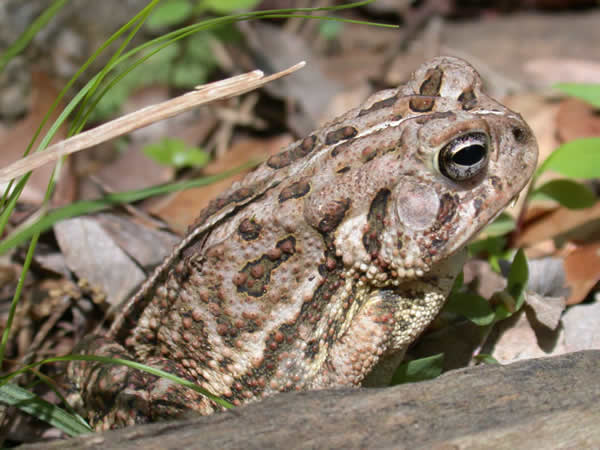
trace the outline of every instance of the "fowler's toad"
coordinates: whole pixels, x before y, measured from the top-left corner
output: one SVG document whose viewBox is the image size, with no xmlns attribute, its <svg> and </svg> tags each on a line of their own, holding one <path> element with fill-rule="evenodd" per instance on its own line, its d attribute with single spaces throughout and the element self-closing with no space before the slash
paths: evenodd
<svg viewBox="0 0 600 450">
<path fill-rule="evenodd" d="M 274 156 L 204 210 L 183 241 L 124 307 L 106 337 L 88 339 L 85 352 L 136 360 L 184 377 L 237 405 L 283 391 L 385 383 L 409 346 L 438 313 L 463 263 L 465 245 L 509 203 L 526 184 L 536 166 L 537 144 L 523 118 L 482 93 L 480 78 L 471 66 L 457 58 L 439 57 L 423 65 L 406 85 L 374 94 L 366 102 Z M 220 407 L 193 391 L 146 373 L 119 366 L 77 362 L 70 365 L 69 375 L 79 394 L 75 396 L 95 428 L 104 428 L 173 417 L 190 410 L 207 415 Z"/>
</svg>

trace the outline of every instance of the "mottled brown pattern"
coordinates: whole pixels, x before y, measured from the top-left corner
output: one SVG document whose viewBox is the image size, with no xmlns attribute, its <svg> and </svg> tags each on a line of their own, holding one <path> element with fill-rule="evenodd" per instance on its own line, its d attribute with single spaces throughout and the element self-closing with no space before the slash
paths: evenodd
<svg viewBox="0 0 600 450">
<path fill-rule="evenodd" d="M 443 71 L 438 68 L 428 70 L 425 81 L 421 84 L 420 89 L 420 94 L 426 96 L 438 96 L 442 82 L 443 76 Z"/>
<path fill-rule="evenodd" d="M 468 88 L 459 95 L 458 99 L 462 104 L 462 109 L 467 111 L 473 109 L 477 104 L 477 99 L 472 89 L 473 88 Z"/>
<path fill-rule="evenodd" d="M 388 189 L 384 189 L 378 192 L 370 206 L 367 218 L 367 226 L 363 236 L 363 244 L 368 254 L 375 258 L 381 246 L 381 235 L 385 225 L 385 217 L 388 200 L 391 193 Z"/>
<path fill-rule="evenodd" d="M 237 287 L 238 292 L 244 292 L 252 296 L 257 297 L 261 296 L 265 293 L 271 277 L 271 272 L 296 252 L 295 246 L 296 242 L 294 237 L 290 236 L 278 242 L 275 248 L 268 253 L 261 256 L 258 260 L 247 263 L 243 269 L 237 274 L 237 278 L 234 278 L 233 282 Z"/>
<path fill-rule="evenodd" d="M 406 349 L 436 317 L 465 259 L 465 246 L 525 185 L 536 165 L 536 143 L 521 117 L 490 99 L 481 89 L 481 80 L 471 66 L 457 58 L 439 57 L 421 66 L 404 86 L 376 93 L 361 105 L 274 156 L 204 209 L 183 240 L 131 299 L 123 304 L 106 336 L 89 336 L 77 351 L 139 361 L 187 379 L 237 406 L 283 391 L 387 384 Z M 216 403 L 176 383 L 117 365 L 73 362 L 68 366 L 69 400 L 97 430 L 222 410 Z M 454 158 L 438 158 L 442 147 L 460 145 L 466 134 L 483 133 L 490 157 L 484 166 L 471 165 L 465 178 L 450 179 Z"/>
<path fill-rule="evenodd" d="M 495 176 L 490 176 L 490 182 L 493 187 L 497 190 L 500 191 L 503 189 L 503 185 L 502 181 L 499 177 Z"/>
<path fill-rule="evenodd" d="M 441 227 L 453 219 L 458 207 L 459 198 L 454 194 L 446 192 L 440 196 L 440 205 L 437 217 L 435 222 L 437 227 Z"/>
</svg>

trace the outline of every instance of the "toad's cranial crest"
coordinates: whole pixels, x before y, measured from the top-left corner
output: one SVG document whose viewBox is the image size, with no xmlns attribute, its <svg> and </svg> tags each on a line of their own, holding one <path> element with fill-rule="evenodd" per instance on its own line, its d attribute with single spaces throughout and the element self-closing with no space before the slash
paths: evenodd
<svg viewBox="0 0 600 450">
<path fill-rule="evenodd" d="M 479 74 L 463 60 L 439 56 L 420 67 L 406 85 L 374 94 L 364 103 L 272 157 L 204 210 L 183 241 L 121 310 L 107 335 L 88 338 L 79 351 L 135 360 L 181 376 L 237 405 L 283 391 L 386 383 L 407 348 L 437 315 L 465 258 L 464 246 L 510 202 L 527 183 L 537 163 L 537 145 L 524 119 L 482 93 Z M 167 380 L 121 366 L 76 362 L 69 365 L 70 397 L 97 429 L 176 417 L 190 411 L 206 415 L 221 408 L 207 398 Z"/>
</svg>

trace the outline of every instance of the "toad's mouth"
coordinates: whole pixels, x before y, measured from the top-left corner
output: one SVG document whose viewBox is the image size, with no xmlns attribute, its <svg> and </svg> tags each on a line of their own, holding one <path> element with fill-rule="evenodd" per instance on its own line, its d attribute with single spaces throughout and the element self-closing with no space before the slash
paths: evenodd
<svg viewBox="0 0 600 450">
<path fill-rule="evenodd" d="M 454 241 L 452 247 L 448 249 L 448 255 L 452 255 L 459 251 L 463 247 L 474 241 L 481 233 L 487 227 L 495 221 L 509 207 L 514 207 L 518 201 L 521 194 L 528 183 L 529 179 L 527 179 L 523 185 L 510 199 L 505 202 L 491 215 L 487 218 L 477 223 L 473 223 L 473 227 L 470 233 L 466 234 L 471 237 L 464 240 L 458 239 Z"/>
</svg>

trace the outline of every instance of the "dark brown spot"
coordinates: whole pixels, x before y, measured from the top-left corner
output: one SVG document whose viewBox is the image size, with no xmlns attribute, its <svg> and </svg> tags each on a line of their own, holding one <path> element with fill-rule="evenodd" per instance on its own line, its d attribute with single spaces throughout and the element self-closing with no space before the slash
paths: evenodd
<svg viewBox="0 0 600 450">
<path fill-rule="evenodd" d="M 290 164 L 291 164 L 292 160 L 290 156 L 290 152 L 286 151 L 272 156 L 267 160 L 267 165 L 274 169 L 279 169 L 285 167 Z"/>
<path fill-rule="evenodd" d="M 309 154 L 314 148 L 317 139 L 315 135 L 310 135 L 302 140 L 301 144 L 300 144 L 299 148 L 301 152 L 301 156 L 305 156 Z"/>
<path fill-rule="evenodd" d="M 267 164 L 270 167 L 274 169 L 279 169 L 288 166 L 293 162 L 308 155 L 314 148 L 316 143 L 316 136 L 312 135 L 307 137 L 300 142 L 295 144 L 291 149 L 272 156 L 268 159 Z"/>
<path fill-rule="evenodd" d="M 495 189 L 499 191 L 501 191 L 503 187 L 503 184 L 500 178 L 496 176 L 490 176 L 490 182 Z"/>
<path fill-rule="evenodd" d="M 386 214 L 387 204 L 390 194 L 389 189 L 381 189 L 376 195 L 371 203 L 367 219 L 367 230 L 363 235 L 363 244 L 368 254 L 375 254 L 379 252 L 381 245 L 380 239 L 385 227 L 384 223 Z"/>
<path fill-rule="evenodd" d="M 337 170 L 336 173 L 341 174 L 348 172 L 350 169 L 350 167 L 348 166 L 344 166 L 346 167 L 343 167 Z"/>
<path fill-rule="evenodd" d="M 469 110 L 473 108 L 477 105 L 477 98 L 473 92 L 472 88 L 467 88 L 458 96 L 458 101 L 462 103 L 462 110 Z"/>
<path fill-rule="evenodd" d="M 238 232 L 242 239 L 248 241 L 256 239 L 259 235 L 262 228 L 262 226 L 256 222 L 254 218 L 250 219 L 246 218 L 239 224 L 238 228 Z"/>
<path fill-rule="evenodd" d="M 280 251 L 276 253 L 279 258 L 273 258 L 274 254 L 264 254 L 257 260 L 248 262 L 240 272 L 234 276 L 233 282 L 237 287 L 237 292 L 244 292 L 253 297 L 260 297 L 266 292 L 270 279 L 272 271 L 292 256 L 296 252 L 295 245 L 296 241 L 292 235 L 281 240 L 276 244 L 276 248 Z"/>
<path fill-rule="evenodd" d="M 244 200 L 253 195 L 253 189 L 249 187 L 242 187 L 231 194 L 231 195 L 226 201 L 227 204 L 231 202 L 239 202 Z"/>
<path fill-rule="evenodd" d="M 310 183 L 305 180 L 301 180 L 282 189 L 279 195 L 279 202 L 282 203 L 290 199 L 295 198 L 300 198 L 307 194 L 310 190 Z"/>
<path fill-rule="evenodd" d="M 342 220 L 351 203 L 351 199 L 347 198 L 346 199 L 338 200 L 331 202 L 323 208 L 323 217 L 317 226 L 320 232 L 327 233 L 335 229 Z"/>
<path fill-rule="evenodd" d="M 435 223 L 436 229 L 442 226 L 451 220 L 454 216 L 456 212 L 458 205 L 459 200 L 458 196 L 447 192 L 441 196 L 440 201 L 440 205 Z"/>
<path fill-rule="evenodd" d="M 526 131 L 519 127 L 514 127 L 513 126 L 512 131 L 513 136 L 517 143 L 524 144 L 527 140 L 527 135 Z"/>
<path fill-rule="evenodd" d="M 288 239 L 284 239 L 286 240 L 282 240 L 278 245 L 278 248 L 280 248 L 282 252 L 290 255 L 295 253 L 295 240 Z"/>
<path fill-rule="evenodd" d="M 390 107 L 394 105 L 397 99 L 397 96 L 392 96 L 392 97 L 376 102 L 370 107 L 365 109 L 363 109 L 359 112 L 358 116 L 362 116 L 369 113 L 385 108 Z"/>
<path fill-rule="evenodd" d="M 372 160 L 372 159 L 376 157 L 378 152 L 377 149 L 370 146 L 364 147 L 361 153 L 361 158 L 364 162 L 368 162 Z"/>
<path fill-rule="evenodd" d="M 348 139 L 354 137 L 358 133 L 357 129 L 351 126 L 346 126 L 339 129 L 329 132 L 326 136 L 325 141 L 326 145 L 331 145 L 340 141 Z"/>
<path fill-rule="evenodd" d="M 313 339 L 307 343 L 305 351 L 305 357 L 312 359 L 314 359 L 318 352 L 319 348 L 319 343 L 318 341 Z"/>
<path fill-rule="evenodd" d="M 443 77 L 443 71 L 438 68 L 434 68 L 436 69 L 431 69 L 427 72 L 425 81 L 421 84 L 420 89 L 420 94 L 426 96 L 439 96 L 439 93 Z"/>
<path fill-rule="evenodd" d="M 436 250 L 436 251 L 445 244 L 448 240 L 447 238 L 434 238 L 431 242 L 431 249 L 429 250 Z"/>
<path fill-rule="evenodd" d="M 409 106 L 412 111 L 417 112 L 427 112 L 433 109 L 435 103 L 435 99 L 430 97 L 426 97 L 414 96 L 409 102 Z"/>
</svg>

